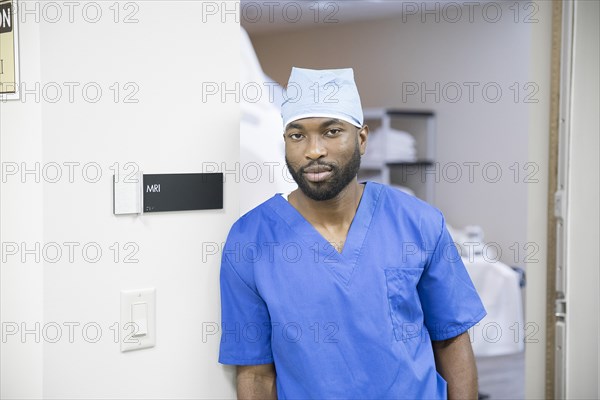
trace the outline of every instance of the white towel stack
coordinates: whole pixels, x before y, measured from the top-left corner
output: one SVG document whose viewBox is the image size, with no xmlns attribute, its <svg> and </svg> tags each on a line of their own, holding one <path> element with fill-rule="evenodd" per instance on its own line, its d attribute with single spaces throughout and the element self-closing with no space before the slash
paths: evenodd
<svg viewBox="0 0 600 400">
<path fill-rule="evenodd" d="M 388 162 L 412 162 L 416 161 L 416 150 L 414 137 L 407 132 L 398 130 L 379 128 L 369 134 L 367 149 L 365 154 L 362 159 L 362 165 L 366 167 L 376 167 Z"/>
</svg>

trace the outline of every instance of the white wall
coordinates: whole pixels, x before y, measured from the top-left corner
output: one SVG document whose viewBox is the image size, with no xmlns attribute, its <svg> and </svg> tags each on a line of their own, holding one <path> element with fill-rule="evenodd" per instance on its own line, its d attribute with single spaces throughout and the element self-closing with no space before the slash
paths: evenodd
<svg viewBox="0 0 600 400">
<path fill-rule="evenodd" d="M 63 327 L 63 337 L 56 343 L 43 342 L 43 390 L 28 388 L 24 370 L 14 370 L 17 356 L 2 359 L 2 394 L 11 397 L 80 398 L 221 398 L 234 396 L 232 371 L 217 364 L 219 334 L 202 338 L 203 326 L 220 322 L 218 278 L 220 255 L 203 257 L 203 245 L 224 241 L 229 228 L 239 214 L 237 179 L 227 179 L 224 189 L 224 210 L 145 214 L 141 216 L 113 216 L 112 211 L 112 165 L 132 162 L 146 173 L 202 172 L 206 161 L 233 166 L 239 159 L 239 104 L 214 96 L 202 102 L 202 82 L 225 82 L 231 86 L 239 79 L 239 25 L 231 15 L 222 24 L 220 14 L 203 19 L 201 2 L 176 1 L 172 2 L 135 2 L 139 10 L 121 8 L 117 24 L 111 2 L 100 2 L 103 17 L 96 23 L 85 22 L 77 8 L 73 24 L 65 17 L 56 24 L 44 19 L 28 34 L 21 39 L 23 59 L 22 81 L 56 82 L 63 90 L 63 97 L 54 104 L 43 97 L 39 105 L 29 94 L 24 102 L 2 104 L 3 115 L 11 114 L 2 124 L 2 161 L 35 159 L 47 163 L 80 162 L 71 184 L 65 175 L 58 183 L 43 182 L 33 187 L 33 211 L 24 200 L 30 193 L 21 192 L 19 200 L 2 202 L 2 215 L 24 216 L 39 233 L 38 240 L 48 243 L 78 242 L 72 263 L 64 246 L 62 258 L 56 263 L 43 262 L 43 295 L 41 287 L 42 274 L 35 275 L 39 286 L 31 289 L 37 310 L 29 312 L 30 319 L 47 326 L 55 322 Z M 121 354 L 110 326 L 119 321 L 119 290 L 155 287 L 157 295 L 157 342 L 154 348 Z M 2 268 L 3 314 L 19 321 L 24 319 L 16 305 L 26 297 L 26 266 L 12 260 L 14 271 Z M 23 221 L 13 217 L 6 225 L 3 217 L 3 241 L 20 241 Z M 97 323 L 103 333 L 97 343 L 86 342 L 81 330 L 85 323 Z M 100 166 L 101 178 L 96 184 L 85 181 L 81 166 L 93 162 Z M 102 255 L 97 263 L 87 262 L 80 251 L 87 242 L 101 247 Z M 85 100 L 80 89 L 89 82 L 102 88 L 102 95 L 96 103 Z M 136 243 L 138 263 L 125 263 L 125 243 Z M 69 342 L 66 322 L 77 322 L 73 343 Z M 39 386 L 42 379 L 38 356 L 32 380 Z M 71 103 L 64 82 L 78 82 Z M 136 87 L 135 104 L 124 103 L 124 97 Z M 41 70 L 41 77 L 27 72 L 29 62 Z M 133 12 L 138 23 L 123 24 L 123 18 Z M 28 109 L 38 107 L 41 118 L 33 119 Z M 16 353 L 16 343 L 10 342 L 2 347 Z M 35 135 L 29 148 L 23 132 Z M 119 86 L 121 98 L 115 103 L 115 81 Z M 116 262 L 113 244 L 117 242 L 121 251 Z M 28 124 L 36 124 L 38 131 L 22 128 Z M 85 178 L 93 179 L 95 170 L 91 168 Z M 18 374 L 21 380 L 4 384 Z M 22 290 L 4 291 L 10 285 Z M 40 311 L 43 298 L 43 319 Z"/>
<path fill-rule="evenodd" d="M 600 258 L 598 253 L 599 231 L 599 192 L 600 168 L 598 156 L 600 127 L 598 113 L 599 105 L 599 59 L 598 38 L 600 34 L 598 23 L 600 8 L 598 2 L 578 1 L 574 5 L 573 57 L 570 128 L 569 161 L 567 184 L 567 232 L 568 237 L 566 266 L 567 276 L 567 291 L 566 295 L 567 313 L 566 382 L 566 399 L 597 399 L 600 394 L 598 385 L 599 369 L 599 338 L 600 294 Z"/>
<path fill-rule="evenodd" d="M 0 181 L 0 240 L 3 244 L 0 274 L 0 316 L 3 334 L 8 335 L 9 330 L 18 329 L 15 335 L 5 336 L 0 342 L 0 398 L 40 398 L 43 392 L 42 341 L 36 342 L 34 335 L 26 335 L 25 340 L 21 340 L 21 324 L 25 323 L 26 328 L 33 329 L 36 322 L 43 322 L 43 285 L 44 269 L 42 263 L 36 263 L 34 257 L 29 256 L 23 264 L 20 255 L 7 256 L 24 242 L 28 244 L 28 248 L 33 248 L 34 244 L 43 240 L 43 186 L 35 182 L 35 176 L 27 176 L 26 183 L 21 183 L 21 175 L 6 175 L 14 168 L 21 169 L 22 161 L 31 168 L 42 159 L 42 134 L 41 105 L 37 103 L 0 102 L 0 158 L 3 174 Z M 21 24 L 20 29 L 20 73 L 33 81 L 40 81 L 40 29 L 38 24 Z"/>
</svg>

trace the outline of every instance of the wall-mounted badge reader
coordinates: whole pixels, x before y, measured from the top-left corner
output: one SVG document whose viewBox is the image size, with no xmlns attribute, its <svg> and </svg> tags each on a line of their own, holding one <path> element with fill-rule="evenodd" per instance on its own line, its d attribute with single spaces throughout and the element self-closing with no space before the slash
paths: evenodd
<svg viewBox="0 0 600 400">
<path fill-rule="evenodd" d="M 126 214 L 138 214 L 152 212 L 221 209 L 223 208 L 223 173 L 192 173 L 170 174 L 143 174 L 139 171 L 136 176 L 118 181 L 116 176 L 113 176 L 113 211 L 115 215 Z"/>
</svg>

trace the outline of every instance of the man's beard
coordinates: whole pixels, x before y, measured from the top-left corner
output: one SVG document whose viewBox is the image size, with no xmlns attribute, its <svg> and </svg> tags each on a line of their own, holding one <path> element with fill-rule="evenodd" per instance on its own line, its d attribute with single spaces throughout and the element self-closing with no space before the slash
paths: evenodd
<svg viewBox="0 0 600 400">
<path fill-rule="evenodd" d="M 291 175 L 303 193 L 308 197 L 316 201 L 323 201 L 333 199 L 356 177 L 360 167 L 361 157 L 357 140 L 354 153 L 351 158 L 346 164 L 339 166 L 334 163 L 329 163 L 314 161 L 306 165 L 295 170 L 286 157 L 286 163 Z M 332 173 L 330 177 L 326 180 L 321 182 L 311 182 L 307 180 L 304 175 L 305 167 L 325 166 L 331 169 Z"/>
</svg>

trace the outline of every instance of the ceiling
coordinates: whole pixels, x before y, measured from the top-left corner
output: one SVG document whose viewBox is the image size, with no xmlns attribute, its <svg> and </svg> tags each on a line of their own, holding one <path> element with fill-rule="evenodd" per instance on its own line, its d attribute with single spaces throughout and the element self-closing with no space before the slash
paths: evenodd
<svg viewBox="0 0 600 400">
<path fill-rule="evenodd" d="M 286 30 L 304 29 L 316 24 L 323 25 L 376 19 L 402 15 L 403 10 L 411 10 L 415 7 L 421 7 L 422 2 L 412 1 L 386 0 L 348 0 L 326 1 L 304 0 L 281 0 L 273 1 L 265 0 L 261 1 L 241 0 L 240 8 L 241 24 L 250 34 L 265 33 Z"/>
</svg>

